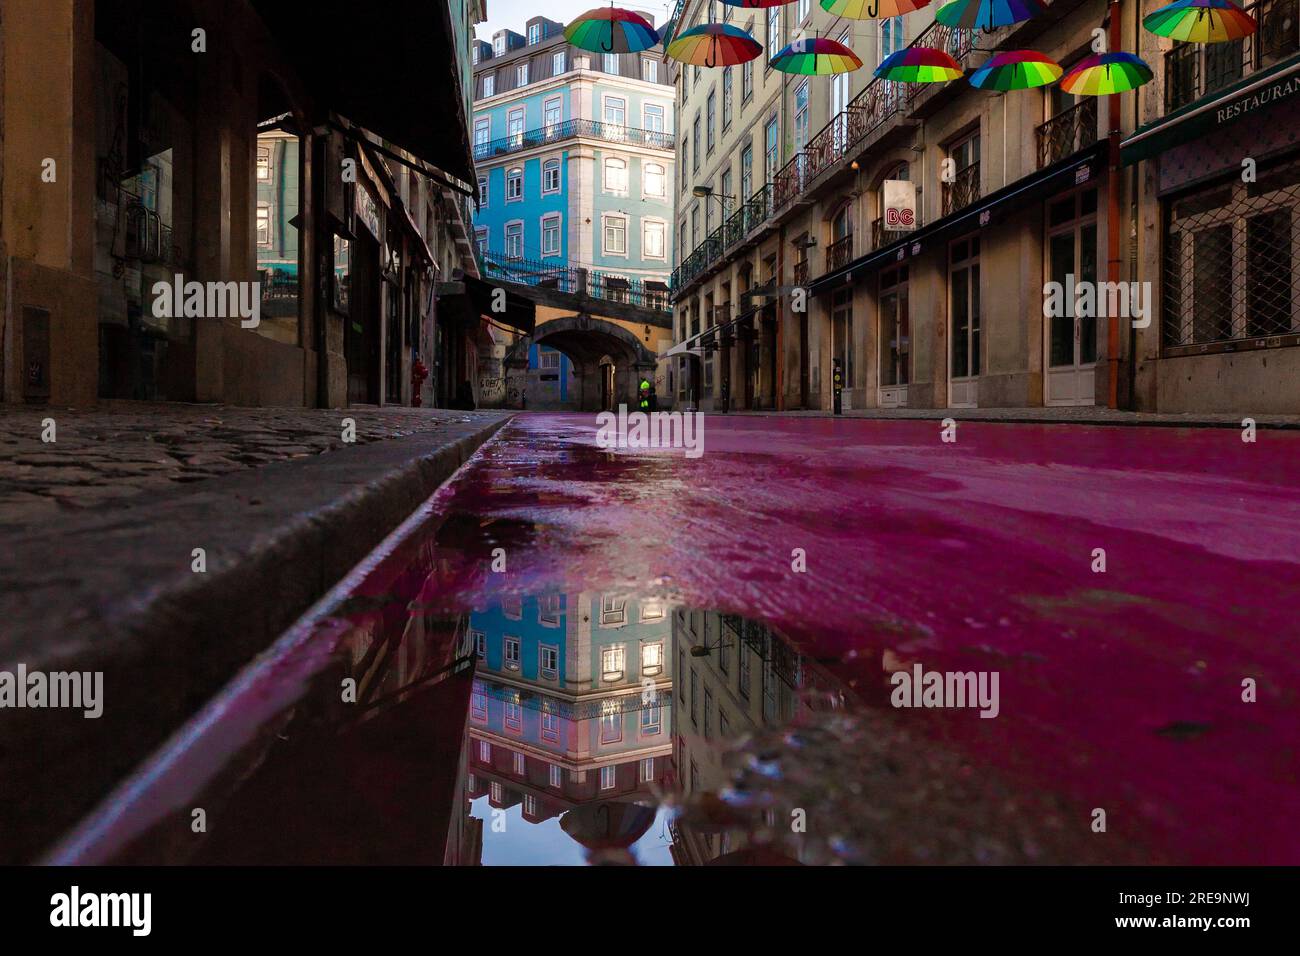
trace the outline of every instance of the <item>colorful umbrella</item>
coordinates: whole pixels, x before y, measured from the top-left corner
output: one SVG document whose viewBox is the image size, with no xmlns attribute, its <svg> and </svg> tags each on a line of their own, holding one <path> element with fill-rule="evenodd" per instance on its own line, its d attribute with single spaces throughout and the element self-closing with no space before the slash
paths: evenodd
<svg viewBox="0 0 1300 956">
<path fill-rule="evenodd" d="M 1152 80 L 1152 71 L 1146 63 L 1134 55 L 1124 52 L 1089 55 L 1082 60 L 1060 80 L 1061 90 L 1078 95 L 1106 95 L 1129 91 Z"/>
<path fill-rule="evenodd" d="M 1040 0 L 954 0 L 939 8 L 935 15 L 937 21 L 949 27 L 969 29 L 982 28 L 987 31 L 1029 19 L 1042 13 L 1045 9 Z"/>
<path fill-rule="evenodd" d="M 849 72 L 860 68 L 863 64 L 854 52 L 839 42 L 826 38 L 806 38 L 790 44 L 773 56 L 770 62 L 773 67 L 783 72 L 806 75 L 825 75 Z"/>
<path fill-rule="evenodd" d="M 745 8 L 770 8 L 785 5 L 795 0 L 721 0 L 726 5 Z"/>
<path fill-rule="evenodd" d="M 745 31 L 731 25 L 709 23 L 688 29 L 670 43 L 667 50 L 669 56 L 681 62 L 703 67 L 729 66 L 755 59 L 764 51 L 761 44 Z"/>
<path fill-rule="evenodd" d="M 1254 33 L 1257 27 L 1256 21 L 1231 0 L 1176 0 L 1143 18 L 1143 26 L 1154 34 L 1180 41 L 1202 43 L 1224 42 L 1241 38 Z"/>
<path fill-rule="evenodd" d="M 615 53 L 632 53 L 648 49 L 659 42 L 658 34 L 650 23 L 637 13 L 612 6 L 608 8 L 597 8 L 583 13 L 565 28 L 564 35 L 571 44 L 592 52 Z"/>
<path fill-rule="evenodd" d="M 886 80 L 902 82 L 945 82 L 963 76 L 962 69 L 952 57 L 944 51 L 925 47 L 909 47 L 889 55 L 874 72 L 876 76 Z"/>
<path fill-rule="evenodd" d="M 1048 85 L 1061 77 L 1063 69 L 1055 61 L 1043 54 L 1033 50 L 1015 50 L 996 54 L 970 74 L 969 83 L 979 89 L 1000 91 L 1019 90 Z"/>
<path fill-rule="evenodd" d="M 820 0 L 821 7 L 832 15 L 856 19 L 890 18 L 912 12 L 928 5 L 932 0 Z"/>
</svg>

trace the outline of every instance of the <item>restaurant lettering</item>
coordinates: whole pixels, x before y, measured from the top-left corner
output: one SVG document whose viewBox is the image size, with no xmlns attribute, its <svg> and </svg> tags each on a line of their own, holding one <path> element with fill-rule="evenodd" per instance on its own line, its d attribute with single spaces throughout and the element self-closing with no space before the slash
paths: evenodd
<svg viewBox="0 0 1300 956">
<path fill-rule="evenodd" d="M 1262 89 L 1248 97 L 1221 107 L 1216 110 L 1216 122 L 1221 123 L 1245 114 L 1269 103 L 1292 95 L 1300 90 L 1300 78 L 1292 78 L 1280 81 Z"/>
</svg>

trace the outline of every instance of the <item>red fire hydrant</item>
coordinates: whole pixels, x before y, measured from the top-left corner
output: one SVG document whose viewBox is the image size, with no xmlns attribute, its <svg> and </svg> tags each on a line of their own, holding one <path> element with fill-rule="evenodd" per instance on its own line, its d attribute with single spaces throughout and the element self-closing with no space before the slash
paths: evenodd
<svg viewBox="0 0 1300 956">
<path fill-rule="evenodd" d="M 426 365 L 417 358 L 412 364 L 411 371 L 412 397 L 412 407 L 418 407 L 422 406 L 421 388 L 423 383 L 428 377 L 429 371 Z"/>
</svg>

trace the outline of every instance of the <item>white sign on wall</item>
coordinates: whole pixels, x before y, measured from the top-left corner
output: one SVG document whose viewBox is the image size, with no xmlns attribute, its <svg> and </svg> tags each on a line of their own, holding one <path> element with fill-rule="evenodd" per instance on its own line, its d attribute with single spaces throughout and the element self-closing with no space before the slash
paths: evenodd
<svg viewBox="0 0 1300 956">
<path fill-rule="evenodd" d="M 884 180 L 882 184 L 883 210 L 883 230 L 890 232 L 903 232 L 915 230 L 917 223 L 916 185 L 912 182 L 903 180 Z"/>
</svg>

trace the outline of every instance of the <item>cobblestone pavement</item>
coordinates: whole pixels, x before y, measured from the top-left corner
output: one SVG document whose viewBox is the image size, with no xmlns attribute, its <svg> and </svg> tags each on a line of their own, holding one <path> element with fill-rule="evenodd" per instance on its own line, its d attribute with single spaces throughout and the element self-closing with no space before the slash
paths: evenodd
<svg viewBox="0 0 1300 956">
<path fill-rule="evenodd" d="M 462 422 L 496 413 L 398 407 L 343 409 L 255 408 L 167 403 L 111 402 L 92 410 L 0 405 L 0 529 L 26 526 L 72 511 L 102 506 L 145 493 L 280 461 L 301 459 L 343 448 L 344 418 L 354 419 L 356 445 L 438 430 L 453 422 Z M 42 441 L 46 419 L 54 419 L 54 442 Z"/>
</svg>

